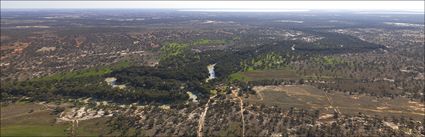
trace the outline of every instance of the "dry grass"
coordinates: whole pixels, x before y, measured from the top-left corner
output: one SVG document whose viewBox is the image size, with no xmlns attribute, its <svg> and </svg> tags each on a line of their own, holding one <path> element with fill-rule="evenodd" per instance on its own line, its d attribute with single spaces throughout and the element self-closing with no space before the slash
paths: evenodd
<svg viewBox="0 0 425 137">
<path fill-rule="evenodd" d="M 325 94 L 325 92 L 312 86 L 306 85 L 293 85 L 291 86 L 257 86 L 253 88 L 257 93 L 257 97 L 250 96 L 247 100 L 252 103 L 258 103 L 268 105 L 272 105 L 286 108 L 293 107 L 299 107 L 307 109 L 311 109 L 312 108 L 321 110 L 322 112 L 333 112 L 335 109 L 344 114 L 356 114 L 360 112 L 373 115 L 390 116 L 408 116 L 414 118 L 423 118 L 424 114 L 423 105 L 417 102 L 413 102 L 401 97 L 392 99 L 388 98 L 378 98 L 370 96 L 358 96 L 354 97 L 338 92 Z M 326 94 L 329 98 L 329 101 L 326 97 Z"/>
</svg>

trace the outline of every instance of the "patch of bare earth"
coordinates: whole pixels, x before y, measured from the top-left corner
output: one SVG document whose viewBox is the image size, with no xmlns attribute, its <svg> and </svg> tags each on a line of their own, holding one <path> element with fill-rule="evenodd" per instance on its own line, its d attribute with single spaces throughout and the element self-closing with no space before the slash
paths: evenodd
<svg viewBox="0 0 425 137">
<path fill-rule="evenodd" d="M 79 36 L 73 40 L 75 40 L 75 44 L 77 45 L 75 45 L 77 48 L 81 46 L 81 44 L 85 42 L 86 41 L 86 37 L 80 36 Z"/>
</svg>

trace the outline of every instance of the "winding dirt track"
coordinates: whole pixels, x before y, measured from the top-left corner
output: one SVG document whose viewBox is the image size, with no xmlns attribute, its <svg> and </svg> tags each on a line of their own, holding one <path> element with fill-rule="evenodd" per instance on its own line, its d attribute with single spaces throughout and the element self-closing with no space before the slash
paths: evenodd
<svg viewBox="0 0 425 137">
<path fill-rule="evenodd" d="M 336 112 L 339 114 L 341 114 L 341 113 L 338 108 L 339 107 L 335 106 L 332 100 L 327 93 L 328 92 L 324 92 L 327 99 L 330 105 L 334 110 Z"/>
<path fill-rule="evenodd" d="M 211 96 L 208 101 L 205 105 L 205 108 L 199 119 L 198 124 L 198 128 L 197 135 L 198 137 L 202 137 L 203 136 L 202 132 L 204 127 L 205 121 L 205 117 L 207 113 L 209 106 L 210 100 L 214 98 L 215 96 L 216 95 L 212 96 Z"/>
<path fill-rule="evenodd" d="M 243 103 L 243 102 L 242 98 L 238 96 L 238 98 L 240 101 L 240 108 L 241 112 L 240 110 L 242 125 L 242 137 L 244 137 L 245 129 L 245 124 L 243 112 L 244 112 Z"/>
</svg>

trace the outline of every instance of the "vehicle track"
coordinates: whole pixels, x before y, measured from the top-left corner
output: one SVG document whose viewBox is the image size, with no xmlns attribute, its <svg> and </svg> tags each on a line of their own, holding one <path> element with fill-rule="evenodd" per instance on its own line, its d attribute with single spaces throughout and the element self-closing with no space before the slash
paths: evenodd
<svg viewBox="0 0 425 137">
<path fill-rule="evenodd" d="M 208 106 L 212 98 L 213 99 L 216 95 L 212 96 L 211 96 L 205 105 L 205 108 L 199 119 L 198 124 L 198 128 L 197 135 L 198 137 L 202 137 L 203 136 L 202 132 L 204 127 L 205 121 L 205 117 L 207 113 L 209 106 Z"/>
<path fill-rule="evenodd" d="M 241 112 L 240 110 L 242 125 L 242 137 L 244 137 L 245 129 L 245 124 L 243 112 L 244 112 L 243 103 L 243 102 L 242 98 L 238 96 L 237 98 L 240 100 L 240 108 Z"/>
</svg>

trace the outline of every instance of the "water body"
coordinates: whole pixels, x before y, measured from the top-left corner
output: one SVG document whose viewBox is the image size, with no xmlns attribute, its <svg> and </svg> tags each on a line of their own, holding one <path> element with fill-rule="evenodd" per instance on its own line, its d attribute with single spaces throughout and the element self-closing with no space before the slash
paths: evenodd
<svg viewBox="0 0 425 137">
<path fill-rule="evenodd" d="M 209 72 L 209 76 L 206 80 L 206 82 L 207 82 L 212 79 L 215 79 L 216 78 L 214 68 L 216 64 L 211 64 L 207 66 L 207 68 Z"/>
</svg>

